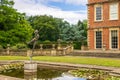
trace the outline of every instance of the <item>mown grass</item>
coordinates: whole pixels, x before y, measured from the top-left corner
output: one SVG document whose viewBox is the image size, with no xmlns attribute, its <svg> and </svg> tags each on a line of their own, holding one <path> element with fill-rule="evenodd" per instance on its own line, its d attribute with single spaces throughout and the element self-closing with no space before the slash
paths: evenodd
<svg viewBox="0 0 120 80">
<path fill-rule="evenodd" d="M 80 57 L 68 56 L 36 56 L 38 57 L 33 57 L 33 60 L 41 61 L 54 62 L 70 63 L 77 64 L 85 64 L 96 65 L 105 66 L 116 67 L 120 67 L 120 59 L 105 58 L 101 58 L 89 57 L 82 57 L 78 56 Z M 29 57 L 15 56 L 0 56 L 0 60 L 29 60 Z"/>
<path fill-rule="evenodd" d="M 29 60 L 29 57 L 17 56 L 0 56 L 0 60 Z"/>
</svg>

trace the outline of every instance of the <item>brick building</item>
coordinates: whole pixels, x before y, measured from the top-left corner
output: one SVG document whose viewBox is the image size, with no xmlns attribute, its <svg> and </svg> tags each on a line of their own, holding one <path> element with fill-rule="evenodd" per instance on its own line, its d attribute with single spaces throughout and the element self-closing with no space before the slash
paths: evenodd
<svg viewBox="0 0 120 80">
<path fill-rule="evenodd" d="M 88 0 L 88 46 L 90 50 L 97 50 L 101 49 L 112 50 L 120 50 L 120 0 Z"/>
</svg>

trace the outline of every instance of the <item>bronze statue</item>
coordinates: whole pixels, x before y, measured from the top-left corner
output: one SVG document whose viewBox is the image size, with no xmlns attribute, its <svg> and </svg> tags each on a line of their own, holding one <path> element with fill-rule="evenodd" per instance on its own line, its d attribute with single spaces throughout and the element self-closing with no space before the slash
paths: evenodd
<svg viewBox="0 0 120 80">
<path fill-rule="evenodd" d="M 33 43 L 32 54 L 30 56 L 30 61 L 32 61 L 32 58 L 34 50 L 36 43 L 39 38 L 39 31 L 37 30 L 34 31 L 35 37 L 29 42 L 28 43 L 28 44 Z"/>
</svg>

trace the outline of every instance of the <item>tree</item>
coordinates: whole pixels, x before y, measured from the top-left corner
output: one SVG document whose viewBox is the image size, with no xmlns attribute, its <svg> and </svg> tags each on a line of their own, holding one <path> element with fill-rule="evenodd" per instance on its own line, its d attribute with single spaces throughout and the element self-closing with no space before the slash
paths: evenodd
<svg viewBox="0 0 120 80">
<path fill-rule="evenodd" d="M 56 40 L 60 39 L 64 41 L 81 41 L 86 40 L 87 36 L 87 27 L 86 27 L 87 25 L 85 19 L 83 22 L 79 20 L 77 24 L 75 25 L 70 25 L 70 23 L 66 21 L 62 20 L 64 19 L 56 18 L 55 18 L 51 16 L 43 15 L 41 16 L 32 16 L 28 18 L 28 20 L 33 28 L 36 29 L 37 29 L 41 32 L 39 32 L 40 36 L 40 40 L 43 41 L 47 40 L 52 41 L 58 41 Z"/>
<path fill-rule="evenodd" d="M 59 38 L 64 41 L 66 41 L 68 38 L 68 34 L 70 31 L 69 32 L 70 26 L 70 24 L 66 21 L 61 21 L 63 22 L 59 23 L 59 28 L 58 26 L 59 30 L 58 28 L 59 32 Z"/>
<path fill-rule="evenodd" d="M 32 36 L 33 29 L 32 28 L 26 20 L 25 18 L 25 14 L 20 14 L 22 13 L 16 12 L 18 11 L 14 9 L 13 6 L 14 3 L 13 0 L 1 0 L 0 5 L 0 44 L 5 47 L 7 44 L 14 45 L 18 43 L 23 43 L 24 41 L 24 43 L 28 41 Z"/>
<path fill-rule="evenodd" d="M 79 20 L 77 24 L 75 25 L 71 25 L 67 23 L 64 23 L 68 25 L 66 26 L 67 25 L 63 25 L 63 29 L 62 27 L 61 29 L 62 33 L 61 31 L 62 36 L 61 34 L 63 40 L 66 41 L 82 41 L 86 40 L 87 36 L 87 23 L 86 22 L 88 21 L 84 20 L 83 22 Z"/>
<path fill-rule="evenodd" d="M 39 30 L 40 38 L 41 41 L 49 40 L 50 41 L 57 41 L 60 36 L 60 32 L 61 30 L 60 29 L 62 25 L 63 21 L 63 20 L 58 18 L 54 18 L 53 16 L 42 15 L 40 16 L 32 16 L 28 18 L 28 20 L 33 28 L 36 29 L 38 29 Z"/>
<path fill-rule="evenodd" d="M 77 41 L 83 41 L 87 39 L 87 33 L 86 35 L 87 31 L 87 23 L 85 23 L 85 19 L 83 22 L 79 20 L 76 27 L 76 34 L 75 32 L 76 35 L 75 36 Z"/>
<path fill-rule="evenodd" d="M 84 35 L 86 38 L 87 36 L 87 20 L 83 20 L 84 32 L 85 30 Z"/>
</svg>

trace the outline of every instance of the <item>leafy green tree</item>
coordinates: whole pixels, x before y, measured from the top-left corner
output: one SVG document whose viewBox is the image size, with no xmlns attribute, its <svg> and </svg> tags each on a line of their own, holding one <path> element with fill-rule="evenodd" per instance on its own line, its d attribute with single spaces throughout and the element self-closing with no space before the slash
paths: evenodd
<svg viewBox="0 0 120 80">
<path fill-rule="evenodd" d="M 75 47 L 76 49 L 80 49 L 82 45 L 88 46 L 87 45 L 87 20 L 79 21 L 81 20 L 79 20 L 76 26 L 75 38 L 76 40 L 74 41 L 77 41 L 73 43 L 75 43 Z"/>
<path fill-rule="evenodd" d="M 58 41 L 56 40 L 60 39 L 64 41 L 81 41 L 86 40 L 87 34 L 86 35 L 87 31 L 87 24 L 86 22 L 88 21 L 84 20 L 83 22 L 79 20 L 77 24 L 75 25 L 70 25 L 70 23 L 68 23 L 68 22 L 58 18 L 55 18 L 51 16 L 44 15 L 42 16 L 32 16 L 28 18 L 28 20 L 33 27 L 34 29 L 38 29 L 39 30 L 40 38 L 41 41 L 47 41 L 45 40 L 54 41 Z"/>
<path fill-rule="evenodd" d="M 61 35 L 62 33 L 61 38 L 65 41 L 82 41 L 86 40 L 87 36 L 87 23 L 86 22 L 88 21 L 84 20 L 83 22 L 79 20 L 77 24 L 78 25 L 72 25 L 66 23 L 62 26 L 61 31 Z M 67 26 L 65 25 L 67 24 Z"/>
<path fill-rule="evenodd" d="M 88 31 L 87 26 L 87 20 L 83 20 L 84 32 L 85 30 L 84 36 L 87 37 L 87 29 Z"/>
<path fill-rule="evenodd" d="M 40 38 L 38 38 L 42 41 L 48 40 L 51 41 L 57 41 L 58 37 L 59 39 L 60 33 L 60 28 L 62 21 L 62 19 L 52 17 L 52 16 L 43 15 L 41 16 L 33 16 L 29 17 L 28 21 L 29 21 L 31 25 L 34 29 L 38 29 L 39 30 Z"/>
<path fill-rule="evenodd" d="M 26 20 L 25 18 L 25 14 L 22 14 L 18 12 L 13 7 L 14 3 L 13 0 L 1 0 L 0 3 L 0 44 L 5 47 L 6 47 L 7 44 L 14 45 L 18 43 L 24 43 L 28 41 L 29 41 L 32 36 L 33 29 L 32 28 Z"/>
<path fill-rule="evenodd" d="M 87 39 L 87 25 L 84 25 L 87 23 L 84 22 L 85 20 L 82 22 L 79 20 L 76 26 L 75 37 L 76 37 L 76 41 L 83 41 Z"/>
<path fill-rule="evenodd" d="M 68 38 L 68 34 L 66 33 L 69 33 L 70 25 L 67 21 L 63 21 L 59 24 L 61 26 L 58 27 L 59 33 L 59 38 L 64 41 L 66 41 Z"/>
</svg>

